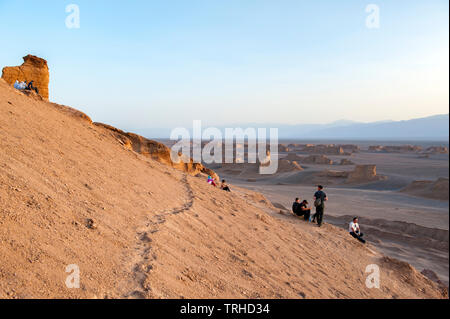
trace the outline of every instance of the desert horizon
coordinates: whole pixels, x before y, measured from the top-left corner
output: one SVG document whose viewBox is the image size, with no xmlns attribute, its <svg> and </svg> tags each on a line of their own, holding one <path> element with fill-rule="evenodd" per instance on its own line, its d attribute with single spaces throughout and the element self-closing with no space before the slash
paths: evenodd
<svg viewBox="0 0 450 319">
<path fill-rule="evenodd" d="M 23 300 L 124 300 L 143 300 L 148 309 L 165 309 L 168 317 L 282 317 L 283 302 L 290 301 L 289 312 L 304 306 L 336 305 L 353 306 L 364 300 L 448 300 L 449 272 L 449 172 L 448 31 L 448 3 L 438 0 L 427 3 L 414 0 L 408 8 L 381 0 L 382 4 L 320 2 L 264 1 L 260 3 L 184 2 L 139 1 L 125 3 L 88 2 L 84 0 L 57 8 L 44 1 L 43 5 L 0 2 L 0 20 L 12 24 L 20 13 L 30 14 L 30 23 L 36 25 L 36 39 L 27 34 L 19 41 L 3 30 L 6 46 L 0 56 L 0 302 Z"/>
</svg>

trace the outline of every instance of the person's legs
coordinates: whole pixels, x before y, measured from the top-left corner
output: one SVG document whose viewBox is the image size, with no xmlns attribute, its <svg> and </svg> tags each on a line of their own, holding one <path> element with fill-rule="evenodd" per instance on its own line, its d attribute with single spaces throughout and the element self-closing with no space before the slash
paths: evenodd
<svg viewBox="0 0 450 319">
<path fill-rule="evenodd" d="M 309 221 L 311 213 L 311 212 L 309 209 L 305 211 L 304 218 L 305 221 Z"/>
<path fill-rule="evenodd" d="M 356 233 L 352 232 L 349 234 L 354 237 L 354 238 L 359 240 L 360 242 L 365 243 L 367 242 L 362 238 L 363 234 L 357 235 Z"/>
<path fill-rule="evenodd" d="M 322 207 L 317 207 L 316 212 L 317 222 L 320 228 L 321 225 L 322 227 L 323 218 L 324 208 Z"/>
<path fill-rule="evenodd" d="M 363 233 L 360 233 L 359 238 L 358 238 L 361 242 L 365 244 L 366 242 L 366 240 L 362 238 L 364 235 Z"/>
</svg>

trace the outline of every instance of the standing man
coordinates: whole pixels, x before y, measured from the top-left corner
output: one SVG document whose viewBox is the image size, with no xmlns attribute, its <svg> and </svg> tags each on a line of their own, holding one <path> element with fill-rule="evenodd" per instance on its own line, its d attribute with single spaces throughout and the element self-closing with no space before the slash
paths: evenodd
<svg viewBox="0 0 450 319">
<path fill-rule="evenodd" d="M 328 200 L 327 195 L 323 191 L 323 187 L 322 185 L 318 185 L 318 190 L 315 192 L 314 197 L 314 205 L 316 208 L 316 213 L 314 216 L 314 220 L 317 219 L 318 226 L 321 227 L 323 222 L 323 217 L 325 206 L 325 201 L 327 201 Z"/>
</svg>

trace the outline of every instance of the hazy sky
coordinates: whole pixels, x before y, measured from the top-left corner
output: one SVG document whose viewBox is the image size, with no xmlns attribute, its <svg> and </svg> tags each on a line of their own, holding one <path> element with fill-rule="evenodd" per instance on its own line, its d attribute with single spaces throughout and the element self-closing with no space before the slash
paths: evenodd
<svg viewBox="0 0 450 319">
<path fill-rule="evenodd" d="M 307 123 L 321 123 L 344 119 L 359 121 L 400 120 L 448 112 L 449 102 L 449 29 L 448 0 L 366 1 L 235 0 L 81 1 L 40 1 L 0 0 L 0 65 L 20 65 L 25 54 L 32 53 L 48 60 L 51 74 L 50 93 L 53 101 L 75 107 L 88 113 L 93 119 L 126 129 L 156 127 L 190 126 L 195 118 L 211 125 L 252 122 Z M 380 7 L 380 28 L 372 29 L 366 28 L 366 6 L 372 2 Z M 80 11 L 80 29 L 66 28 L 66 4 L 78 4 Z"/>
</svg>

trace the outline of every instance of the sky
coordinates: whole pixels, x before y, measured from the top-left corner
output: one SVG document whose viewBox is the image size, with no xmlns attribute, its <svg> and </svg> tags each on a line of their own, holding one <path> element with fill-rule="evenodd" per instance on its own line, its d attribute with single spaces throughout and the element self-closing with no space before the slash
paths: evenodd
<svg viewBox="0 0 450 319">
<path fill-rule="evenodd" d="M 447 0 L 336 1 L 332 0 L 170 0 L 122 1 L 0 0 L 0 66 L 21 65 L 23 55 L 32 54 L 47 59 L 50 70 L 50 100 L 85 111 L 95 121 L 107 123 L 126 130 L 156 127 L 173 128 L 179 126 L 191 127 L 193 120 L 201 120 L 209 125 L 237 125 L 241 123 L 281 123 L 285 124 L 326 123 L 344 119 L 364 122 L 410 119 L 449 112 L 449 5 Z M 65 7 L 70 4 L 77 4 L 80 15 L 80 28 L 67 28 L 66 20 L 69 15 Z M 373 12 L 365 12 L 368 4 L 375 4 L 379 9 L 379 28 L 368 28 L 366 21 Z"/>
</svg>

